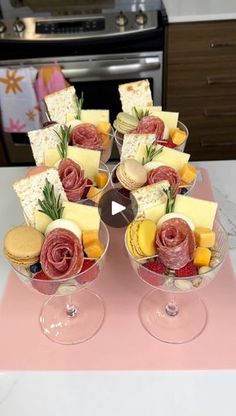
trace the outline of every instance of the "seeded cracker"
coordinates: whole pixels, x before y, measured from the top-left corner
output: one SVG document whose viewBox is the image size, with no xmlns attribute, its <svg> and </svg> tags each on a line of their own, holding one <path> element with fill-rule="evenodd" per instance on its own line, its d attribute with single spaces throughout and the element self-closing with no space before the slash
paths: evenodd
<svg viewBox="0 0 236 416">
<path fill-rule="evenodd" d="M 133 113 L 133 107 L 146 107 L 153 106 L 152 93 L 151 95 L 150 85 L 148 80 L 142 80 L 134 82 L 119 85 L 118 89 L 119 91 L 122 108 L 123 111 L 132 115 Z"/>
<path fill-rule="evenodd" d="M 32 131 L 28 132 L 28 135 L 33 154 L 35 161 L 37 166 L 45 163 L 45 150 L 48 149 L 56 148 L 60 141 L 59 137 L 58 137 L 57 133 L 60 133 L 60 129 L 61 125 L 59 124 L 55 124 L 46 128 Z"/>
<path fill-rule="evenodd" d="M 76 93 L 75 89 L 73 86 L 66 88 L 51 94 L 47 95 L 45 98 L 45 104 L 46 102 L 48 112 L 52 121 L 62 124 L 65 124 L 68 120 L 68 118 L 76 118 L 78 110 L 76 99 Z"/>
</svg>

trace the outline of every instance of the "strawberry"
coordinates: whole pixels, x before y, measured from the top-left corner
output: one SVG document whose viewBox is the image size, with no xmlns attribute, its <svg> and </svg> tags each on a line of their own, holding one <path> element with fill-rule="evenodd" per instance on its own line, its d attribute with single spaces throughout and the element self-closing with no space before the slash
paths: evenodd
<svg viewBox="0 0 236 416">
<path fill-rule="evenodd" d="M 139 274 L 142 279 L 148 283 L 154 286 L 162 286 L 165 280 L 164 276 L 160 275 L 164 274 L 166 269 L 164 265 L 158 261 L 157 261 L 152 262 L 150 261 L 145 263 L 142 265 L 144 266 L 139 268 Z"/>
<path fill-rule="evenodd" d="M 47 276 L 43 271 L 41 271 L 33 275 L 32 284 L 32 285 L 37 291 L 46 295 L 51 295 L 55 293 L 59 285 L 59 283 L 54 281 Z"/>
<path fill-rule="evenodd" d="M 176 147 L 176 143 L 175 145 L 171 140 L 158 140 L 158 141 L 157 143 L 163 146 L 171 148 L 175 148 Z"/>
<path fill-rule="evenodd" d="M 198 273 L 196 266 L 191 262 L 190 262 L 185 265 L 185 266 L 180 269 L 175 271 L 176 276 L 179 277 L 187 277 L 197 275 Z"/>
<path fill-rule="evenodd" d="M 82 268 L 79 274 L 76 278 L 76 279 L 78 282 L 78 283 L 82 284 L 93 281 L 97 277 L 99 270 L 98 266 L 92 266 L 95 264 L 95 260 L 86 259 L 85 257 L 84 262 Z"/>
</svg>

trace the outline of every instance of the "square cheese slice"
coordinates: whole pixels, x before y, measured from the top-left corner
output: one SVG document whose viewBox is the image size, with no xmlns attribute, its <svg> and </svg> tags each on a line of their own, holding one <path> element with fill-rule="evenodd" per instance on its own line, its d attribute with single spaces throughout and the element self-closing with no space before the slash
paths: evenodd
<svg viewBox="0 0 236 416">
<path fill-rule="evenodd" d="M 85 123 L 90 123 L 95 125 L 96 127 L 99 123 L 104 122 L 109 122 L 109 110 L 95 110 L 89 109 L 83 110 L 82 108 L 81 113 L 80 120 Z"/>
<path fill-rule="evenodd" d="M 160 118 L 169 129 L 173 129 L 177 127 L 177 125 L 179 117 L 179 113 L 177 112 L 158 111 L 154 111 L 152 115 L 154 115 Z"/>
<path fill-rule="evenodd" d="M 62 216 L 62 218 L 67 219 L 73 221 L 80 227 L 82 231 L 89 230 L 94 230 L 99 231 L 100 225 L 100 217 L 99 212 L 97 207 L 89 206 L 84 204 L 80 204 L 71 202 L 65 202 L 64 204 L 64 208 Z"/>
<path fill-rule="evenodd" d="M 206 227 L 212 229 L 217 209 L 218 204 L 216 202 L 204 200 L 178 194 L 175 199 L 174 212 L 183 214 L 190 218 L 193 222 L 196 227 Z"/>
<path fill-rule="evenodd" d="M 162 150 L 158 155 L 153 158 L 154 161 L 157 160 L 169 166 L 178 171 L 179 171 L 184 167 L 186 163 L 188 163 L 190 156 L 190 154 L 178 151 L 174 149 L 159 145 L 155 145 L 157 151 L 158 150 L 162 148 Z M 142 163 L 143 159 L 146 160 L 146 145 L 142 143 L 139 146 L 135 156 L 135 159 L 141 163 Z"/>
</svg>

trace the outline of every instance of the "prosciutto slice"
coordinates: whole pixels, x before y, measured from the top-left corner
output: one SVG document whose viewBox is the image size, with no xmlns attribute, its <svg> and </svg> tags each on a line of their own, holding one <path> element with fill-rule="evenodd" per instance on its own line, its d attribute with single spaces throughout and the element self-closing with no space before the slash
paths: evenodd
<svg viewBox="0 0 236 416">
<path fill-rule="evenodd" d="M 86 178 L 84 178 L 84 172 L 79 165 L 75 162 L 68 158 L 67 159 L 63 159 L 60 163 L 58 167 L 58 171 L 62 184 L 67 196 L 69 201 L 76 202 L 80 201 L 85 193 L 86 187 L 89 187 L 91 182 Z"/>
<path fill-rule="evenodd" d="M 72 277 L 78 274 L 82 267 L 84 259 L 84 255 L 82 246 L 80 241 L 71 231 L 61 228 L 57 228 L 50 232 L 46 237 L 43 244 L 40 256 L 40 260 L 43 272 L 50 278 L 54 280 L 59 279 Z"/>
<path fill-rule="evenodd" d="M 161 227 L 158 231 L 156 237 L 156 244 L 158 249 L 158 253 L 160 260 L 164 265 L 170 269 L 177 270 L 183 267 L 193 259 L 195 250 L 195 238 L 193 233 L 186 221 L 178 218 L 174 218 L 164 222 Z"/>
<path fill-rule="evenodd" d="M 73 129 L 71 133 L 71 137 L 70 137 L 73 145 L 85 148 L 92 149 L 98 149 L 96 150 L 102 149 L 102 141 L 101 136 L 97 129 L 93 124 L 87 123 L 82 123 L 73 128 Z"/>
<path fill-rule="evenodd" d="M 156 138 L 154 144 L 157 144 L 159 139 L 160 141 L 163 137 L 164 132 L 165 128 L 164 122 L 159 118 L 155 116 L 146 116 L 141 119 L 137 127 L 131 132 L 141 134 L 146 134 L 151 133 L 156 135 Z"/>
<path fill-rule="evenodd" d="M 161 166 L 159 167 L 154 169 L 149 172 L 147 180 L 148 184 L 153 184 L 159 182 L 163 180 L 168 180 L 170 184 L 172 191 L 173 196 L 175 197 L 178 192 L 179 187 L 181 182 L 181 180 L 180 176 L 176 170 L 170 167 L 166 166 Z"/>
</svg>

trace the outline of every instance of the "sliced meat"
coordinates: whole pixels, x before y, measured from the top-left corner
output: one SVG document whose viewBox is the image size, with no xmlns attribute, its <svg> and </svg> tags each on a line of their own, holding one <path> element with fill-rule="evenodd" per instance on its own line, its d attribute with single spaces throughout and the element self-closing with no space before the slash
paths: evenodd
<svg viewBox="0 0 236 416">
<path fill-rule="evenodd" d="M 89 189 L 91 182 L 88 178 L 84 178 L 84 172 L 78 164 L 70 159 L 66 158 L 61 161 L 58 168 L 58 172 L 64 189 L 68 198 L 68 200 L 72 202 L 76 202 L 80 201 L 83 197 L 87 188 Z"/>
<path fill-rule="evenodd" d="M 49 233 L 46 237 L 43 244 L 40 256 L 40 260 L 43 272 L 52 279 L 59 279 L 72 277 L 78 274 L 82 267 L 84 259 L 84 255 L 82 246 L 80 241 L 71 231 L 60 228 L 57 228 Z"/>
<path fill-rule="evenodd" d="M 141 119 L 137 127 L 131 132 L 141 134 L 147 134 L 151 133 L 156 135 L 156 139 L 154 143 L 156 144 L 158 141 L 162 139 L 164 132 L 165 127 L 164 123 L 160 118 L 153 116 L 146 116 Z"/>
<path fill-rule="evenodd" d="M 70 139 L 71 139 L 73 145 L 85 148 L 92 149 L 102 149 L 102 139 L 100 134 L 97 129 L 93 124 L 87 123 L 82 123 L 73 128 Z"/>
<path fill-rule="evenodd" d="M 170 184 L 172 192 L 173 197 L 175 197 L 178 192 L 179 187 L 181 182 L 181 180 L 180 176 L 176 170 L 170 167 L 166 166 L 161 166 L 152 170 L 148 173 L 148 178 L 147 180 L 148 184 L 151 184 L 159 182 L 163 180 L 168 180 Z"/>
<path fill-rule="evenodd" d="M 156 243 L 158 250 L 158 254 L 161 261 L 164 265 L 170 269 L 177 270 L 183 267 L 193 259 L 196 245 L 194 235 L 188 224 L 183 220 L 178 218 L 174 218 L 164 222 L 161 227 L 158 231 L 156 237 Z"/>
</svg>

